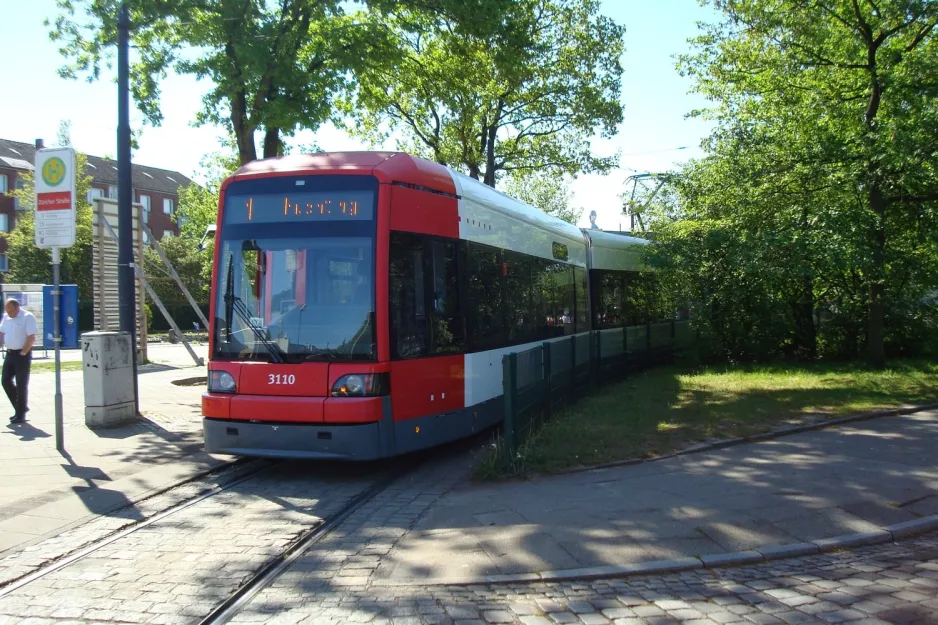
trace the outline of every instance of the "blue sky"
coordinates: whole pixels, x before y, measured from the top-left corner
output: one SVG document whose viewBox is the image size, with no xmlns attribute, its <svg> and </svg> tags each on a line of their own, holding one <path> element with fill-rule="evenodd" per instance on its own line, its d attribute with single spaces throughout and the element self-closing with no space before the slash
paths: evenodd
<svg viewBox="0 0 938 625">
<path fill-rule="evenodd" d="M 609 229 L 628 228 L 619 197 L 627 176 L 637 172 L 666 170 L 685 160 L 702 155 L 698 144 L 711 130 L 707 121 L 684 119 L 687 112 L 706 104 L 699 96 L 689 94 L 690 83 L 675 71 L 675 56 L 687 50 L 687 39 L 697 33 L 696 21 L 715 21 L 716 13 L 709 7 L 701 7 L 696 0 L 603 0 L 603 12 L 627 27 L 622 99 L 625 107 L 624 121 L 615 139 L 594 141 L 594 149 L 598 154 L 622 153 L 620 168 L 607 175 L 580 176 L 573 184 L 573 203 L 585 209 L 581 225 L 588 225 L 589 210 L 597 210 L 599 227 Z M 48 146 L 54 144 L 60 120 L 71 119 L 71 135 L 75 149 L 100 156 L 116 154 L 116 101 L 115 72 L 106 70 L 98 83 L 60 79 L 55 72 L 63 64 L 56 45 L 50 41 L 42 20 L 56 15 L 55 0 L 20 2 L 0 20 L 0 38 L 6 51 L 17 51 L 15 57 L 7 53 L 3 81 L 4 97 L 0 98 L 0 138 L 29 142 L 42 137 Z M 171 76 L 162 84 L 164 122 L 160 128 L 144 127 L 134 162 L 195 174 L 202 156 L 219 148 L 220 131 L 213 127 L 193 128 L 192 121 L 208 86 L 188 77 Z M 330 126 L 315 132 L 301 132 L 294 141 L 300 145 L 315 142 L 325 150 L 366 149 L 364 145 Z M 136 130 L 142 126 L 140 114 L 132 109 L 132 125 Z"/>
</svg>

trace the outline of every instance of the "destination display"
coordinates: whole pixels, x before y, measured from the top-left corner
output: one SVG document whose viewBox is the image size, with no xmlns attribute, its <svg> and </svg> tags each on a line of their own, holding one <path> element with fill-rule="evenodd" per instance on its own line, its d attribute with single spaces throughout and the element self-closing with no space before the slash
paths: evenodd
<svg viewBox="0 0 938 625">
<path fill-rule="evenodd" d="M 288 193 L 237 194 L 226 196 L 224 222 L 230 224 L 301 222 L 330 221 L 368 221 L 374 218 L 374 194 L 370 191 L 322 192 L 300 191 Z"/>
</svg>

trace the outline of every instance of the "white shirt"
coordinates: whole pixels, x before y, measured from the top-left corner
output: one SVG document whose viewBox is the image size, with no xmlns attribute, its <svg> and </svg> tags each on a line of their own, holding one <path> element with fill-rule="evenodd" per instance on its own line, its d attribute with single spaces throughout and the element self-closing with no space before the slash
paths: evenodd
<svg viewBox="0 0 938 625">
<path fill-rule="evenodd" d="M 3 333 L 4 344 L 7 348 L 16 350 L 24 348 L 29 335 L 37 335 L 38 331 L 36 320 L 33 314 L 21 307 L 20 308 L 15 318 L 11 318 L 8 314 L 4 313 L 2 321 L 0 321 L 0 333 Z"/>
</svg>

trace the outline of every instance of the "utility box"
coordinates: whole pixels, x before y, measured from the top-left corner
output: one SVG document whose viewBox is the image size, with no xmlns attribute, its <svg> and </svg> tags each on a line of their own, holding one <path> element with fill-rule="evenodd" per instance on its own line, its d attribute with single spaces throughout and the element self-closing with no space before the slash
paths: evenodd
<svg viewBox="0 0 938 625">
<path fill-rule="evenodd" d="M 65 349 L 75 349 L 79 347 L 78 321 L 78 285 L 59 285 L 61 290 L 59 328 L 61 339 L 60 348 Z M 43 347 L 53 350 L 55 346 L 54 337 L 54 306 L 53 285 L 43 285 Z"/>
<path fill-rule="evenodd" d="M 135 410 L 131 344 L 130 334 L 126 332 L 102 331 L 86 332 L 80 336 L 83 361 L 83 375 L 85 406 L 85 424 L 91 428 L 99 428 L 119 425 L 136 419 Z"/>
</svg>

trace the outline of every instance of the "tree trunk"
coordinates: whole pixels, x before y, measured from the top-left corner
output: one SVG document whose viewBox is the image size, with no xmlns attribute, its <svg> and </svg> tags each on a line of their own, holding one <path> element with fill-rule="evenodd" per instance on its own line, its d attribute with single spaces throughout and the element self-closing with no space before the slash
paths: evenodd
<svg viewBox="0 0 938 625">
<path fill-rule="evenodd" d="M 240 164 L 244 165 L 257 159 L 256 147 L 254 140 L 255 125 L 249 120 L 247 106 L 247 95 L 245 89 L 240 89 L 231 97 L 230 117 L 237 144 Z M 240 74 L 240 69 L 237 63 L 237 56 L 233 42 L 235 34 L 231 33 L 226 44 L 226 52 L 233 65 L 233 70 Z"/>
<path fill-rule="evenodd" d="M 808 267 L 809 259 L 802 254 L 802 262 L 805 266 L 803 271 L 800 300 L 796 310 L 797 351 L 799 356 L 802 360 L 813 361 L 817 356 L 817 331 L 814 316 L 813 278 Z M 807 240 L 810 227 L 808 209 L 805 205 L 801 213 L 801 220 L 802 240 Z"/>
<path fill-rule="evenodd" d="M 876 219 L 871 238 L 873 246 L 872 270 L 868 280 L 869 293 L 867 326 L 867 359 L 869 367 L 881 369 L 885 367 L 884 333 L 885 257 L 886 235 L 885 231 L 887 202 L 883 195 L 880 169 L 875 158 L 879 132 L 874 122 L 882 101 L 884 87 L 879 77 L 876 54 L 883 40 L 873 40 L 871 31 L 867 25 L 861 24 L 865 33 L 867 44 L 868 69 L 870 80 L 870 97 L 865 115 L 866 133 L 866 140 L 870 156 L 867 167 L 869 190 L 868 195 L 869 207 Z"/>
<path fill-rule="evenodd" d="M 814 316 L 813 281 L 813 277 L 807 273 L 803 274 L 801 292 L 796 325 L 798 334 L 798 348 L 799 356 L 802 360 L 811 361 L 817 359 L 817 333 Z"/>
<path fill-rule="evenodd" d="M 495 146 L 498 127 L 493 124 L 488 131 L 488 139 L 486 147 L 486 170 L 484 179 L 484 183 L 491 187 L 495 188 L 496 178 L 496 161 Z"/>
<path fill-rule="evenodd" d="M 480 176 L 480 170 L 478 165 L 472 164 L 467 165 L 469 173 L 468 175 L 475 180 L 479 180 Z"/>
<path fill-rule="evenodd" d="M 867 360 L 870 367 L 880 369 L 885 368 L 885 355 L 884 342 L 885 330 L 884 326 L 885 318 L 885 285 L 886 201 L 883 195 L 878 181 L 874 181 L 870 188 L 869 196 L 870 208 L 877 218 L 873 235 L 873 266 L 869 282 L 868 321 L 867 336 Z"/>
<path fill-rule="evenodd" d="M 242 128 L 236 132 L 237 143 L 240 162 L 241 166 L 257 159 L 256 147 L 254 141 L 254 134 L 252 129 L 248 128 Z"/>
<path fill-rule="evenodd" d="M 281 155 L 280 145 L 279 128 L 268 128 L 265 133 L 263 148 L 263 158 L 273 158 Z"/>
</svg>

